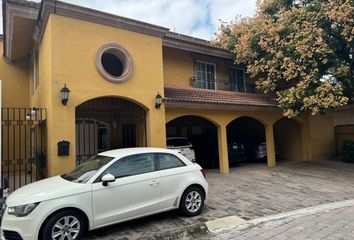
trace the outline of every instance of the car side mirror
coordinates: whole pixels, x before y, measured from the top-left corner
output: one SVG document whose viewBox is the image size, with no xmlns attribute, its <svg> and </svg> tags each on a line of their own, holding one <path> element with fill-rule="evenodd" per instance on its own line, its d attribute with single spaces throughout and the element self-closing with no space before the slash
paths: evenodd
<svg viewBox="0 0 354 240">
<path fill-rule="evenodd" d="M 115 182 L 115 177 L 111 174 L 107 173 L 109 174 L 105 174 L 102 178 L 101 181 L 102 179 L 102 184 L 103 186 L 107 186 L 109 182 Z"/>
</svg>

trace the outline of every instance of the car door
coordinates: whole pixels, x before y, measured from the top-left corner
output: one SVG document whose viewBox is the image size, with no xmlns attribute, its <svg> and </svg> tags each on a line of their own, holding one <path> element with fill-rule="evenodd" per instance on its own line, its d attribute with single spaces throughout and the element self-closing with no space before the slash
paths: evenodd
<svg viewBox="0 0 354 240">
<path fill-rule="evenodd" d="M 181 189 L 185 184 L 186 181 L 188 181 L 188 174 L 190 171 L 188 166 L 174 154 L 166 153 L 156 153 L 157 166 L 161 179 L 161 198 L 160 209 L 168 209 L 177 207 L 177 202 Z"/>
<path fill-rule="evenodd" d="M 101 226 L 140 216 L 157 211 L 159 206 L 161 190 L 160 178 L 158 172 L 155 171 L 155 163 L 153 154 L 138 154 L 119 159 L 109 167 L 93 185 L 92 192 L 93 212 L 95 224 L 95 227 Z M 115 182 L 108 183 L 108 186 L 103 186 L 100 180 L 103 175 L 109 173 L 116 177 Z"/>
</svg>

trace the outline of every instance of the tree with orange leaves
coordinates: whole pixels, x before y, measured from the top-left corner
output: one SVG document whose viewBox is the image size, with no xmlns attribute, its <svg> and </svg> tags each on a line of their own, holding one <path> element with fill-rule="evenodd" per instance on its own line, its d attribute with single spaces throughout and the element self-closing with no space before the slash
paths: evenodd
<svg viewBox="0 0 354 240">
<path fill-rule="evenodd" d="M 354 101 L 354 64 L 353 60 L 354 34 L 354 0 L 265 0 L 257 2 L 258 10 L 254 17 L 238 19 L 230 23 L 221 22 L 220 31 L 213 43 L 227 48 L 235 53 L 236 63 L 247 63 L 247 72 L 252 76 L 257 78 L 257 86 L 266 93 L 271 92 L 276 94 L 278 103 L 287 117 L 294 117 L 305 112 L 309 112 L 313 115 L 323 113 L 327 110 L 343 106 Z"/>
</svg>

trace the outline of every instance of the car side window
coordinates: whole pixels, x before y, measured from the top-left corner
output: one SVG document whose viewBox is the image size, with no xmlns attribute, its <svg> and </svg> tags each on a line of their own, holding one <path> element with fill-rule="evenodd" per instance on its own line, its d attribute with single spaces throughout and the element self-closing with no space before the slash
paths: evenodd
<svg viewBox="0 0 354 240">
<path fill-rule="evenodd" d="M 130 176 L 147 173 L 155 171 L 155 167 L 154 156 L 153 154 L 139 154 L 130 156 L 121 159 L 112 164 L 104 173 L 103 175 L 109 173 L 113 175 L 117 178 L 125 177 Z"/>
<path fill-rule="evenodd" d="M 157 160 L 157 165 L 159 170 L 169 169 L 173 168 L 182 167 L 186 165 L 179 159 L 179 158 L 174 155 L 165 153 L 158 153 L 156 154 Z"/>
</svg>

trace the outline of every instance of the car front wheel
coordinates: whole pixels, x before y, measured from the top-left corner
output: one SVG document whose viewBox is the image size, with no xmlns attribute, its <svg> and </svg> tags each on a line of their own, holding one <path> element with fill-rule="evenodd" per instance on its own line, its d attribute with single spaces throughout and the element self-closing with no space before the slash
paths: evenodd
<svg viewBox="0 0 354 240">
<path fill-rule="evenodd" d="M 84 219 L 81 214 L 75 211 L 71 210 L 65 210 L 60 212 L 59 212 L 52 216 L 47 222 L 44 227 L 42 237 L 43 240 L 77 240 L 81 239 L 85 229 L 85 223 Z"/>
<path fill-rule="evenodd" d="M 204 203 L 204 195 L 202 190 L 198 187 L 192 186 L 185 190 L 185 191 L 182 196 L 180 206 L 180 212 L 186 216 L 195 216 L 201 213 Z"/>
</svg>

